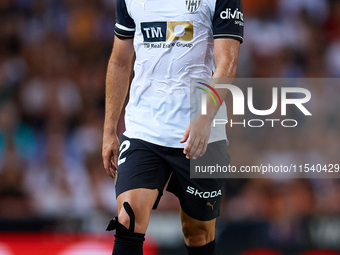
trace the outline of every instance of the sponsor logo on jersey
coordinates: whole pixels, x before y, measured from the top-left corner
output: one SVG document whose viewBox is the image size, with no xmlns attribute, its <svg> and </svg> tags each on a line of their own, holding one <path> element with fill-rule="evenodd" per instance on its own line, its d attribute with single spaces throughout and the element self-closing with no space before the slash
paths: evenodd
<svg viewBox="0 0 340 255">
<path fill-rule="evenodd" d="M 186 5 L 189 12 L 192 13 L 196 12 L 199 7 L 201 3 L 201 0 L 186 0 Z"/>
<path fill-rule="evenodd" d="M 217 197 L 222 195 L 222 192 L 220 188 L 218 191 L 200 191 L 194 187 L 188 186 L 186 192 L 192 195 L 197 196 L 201 198 L 212 198 Z"/>
<path fill-rule="evenodd" d="M 141 30 L 143 35 L 144 43 L 155 42 L 167 42 L 180 41 L 178 40 L 185 41 L 193 41 L 193 21 L 175 21 L 173 22 L 141 22 Z"/>
<path fill-rule="evenodd" d="M 227 8 L 226 10 L 221 12 L 220 14 L 220 18 L 225 20 L 229 20 L 231 19 L 235 20 L 235 24 L 240 26 L 244 26 L 244 24 L 243 13 L 237 8 L 233 12 L 231 8 Z"/>
<path fill-rule="evenodd" d="M 221 19 L 239 19 L 243 21 L 243 14 L 237 7 L 236 10 L 234 10 L 233 12 L 231 8 L 227 8 L 226 10 L 221 12 L 220 15 Z"/>
<path fill-rule="evenodd" d="M 141 30 L 143 35 L 144 41 L 145 42 L 161 42 L 166 40 L 167 28 L 167 22 L 145 22 L 141 23 Z"/>
</svg>

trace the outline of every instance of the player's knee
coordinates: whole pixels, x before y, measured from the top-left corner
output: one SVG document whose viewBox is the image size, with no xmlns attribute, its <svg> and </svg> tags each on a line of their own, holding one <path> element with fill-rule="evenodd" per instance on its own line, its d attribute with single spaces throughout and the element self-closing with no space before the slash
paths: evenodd
<svg viewBox="0 0 340 255">
<path fill-rule="evenodd" d="M 187 246 L 192 247 L 198 247 L 203 246 L 209 242 L 206 235 L 202 234 L 193 234 L 195 235 L 190 235 L 185 238 L 185 242 Z"/>
<path fill-rule="evenodd" d="M 129 215 L 126 213 L 124 209 L 122 209 L 118 214 L 118 222 L 123 225 L 126 229 L 129 229 L 130 228 L 130 224 L 131 224 Z"/>
<path fill-rule="evenodd" d="M 125 202 L 121 209 L 118 213 L 118 222 L 123 225 L 127 230 L 128 228 L 131 232 L 144 233 L 145 233 L 147 228 L 148 223 L 148 219 L 145 217 L 140 217 L 140 215 L 143 215 L 141 211 L 133 211 L 129 203 Z"/>
<path fill-rule="evenodd" d="M 120 230 L 123 232 L 128 232 L 132 233 L 135 232 L 135 214 L 132 208 L 128 202 L 124 202 L 122 207 L 121 208 L 118 213 L 118 216 L 114 218 L 116 219 L 111 220 L 107 230 L 113 230 L 115 229 Z"/>
<path fill-rule="evenodd" d="M 203 224 L 200 224 L 194 225 L 184 222 L 182 225 L 182 229 L 185 241 L 185 243 L 189 246 L 195 247 L 202 246 L 206 244 L 211 241 L 212 241 L 210 237 L 211 235 L 211 231 L 208 227 Z"/>
<path fill-rule="evenodd" d="M 190 221 L 185 221 L 183 222 L 182 223 L 182 231 L 185 237 L 192 236 L 197 234 L 201 235 L 202 234 L 206 234 L 209 230 L 208 226 L 207 226 L 204 224 L 189 222 Z"/>
</svg>

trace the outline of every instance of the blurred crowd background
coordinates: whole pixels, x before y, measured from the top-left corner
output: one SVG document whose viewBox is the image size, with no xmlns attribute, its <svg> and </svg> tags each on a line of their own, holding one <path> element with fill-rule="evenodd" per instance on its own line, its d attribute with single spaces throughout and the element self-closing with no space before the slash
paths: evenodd
<svg viewBox="0 0 340 255">
<path fill-rule="evenodd" d="M 112 47 L 115 18 L 115 0 L 1 0 L 0 5 L 0 219 L 82 219 L 82 224 L 70 230 L 83 231 L 102 231 L 108 219 L 116 214 L 114 185 L 103 169 L 101 155 L 102 129 L 104 117 L 104 96 L 106 68 Z M 340 77 L 340 0 L 243 0 L 245 19 L 245 40 L 241 47 L 237 77 L 286 78 L 303 78 Z M 227 182 L 221 217 L 228 221 L 265 221 L 271 224 L 272 237 L 279 243 L 293 242 L 296 238 L 295 224 L 305 218 L 340 214 L 340 182 L 336 179 L 294 179 L 290 180 L 262 179 L 232 179 Z M 253 165 L 258 162 L 273 162 L 340 163 L 340 99 L 340 86 L 317 86 L 310 107 L 318 110 L 319 125 L 308 126 L 308 120 L 299 128 L 287 131 L 283 129 L 263 129 L 256 131 L 245 128 L 231 128 L 228 132 L 231 143 L 229 151 L 234 165 Z M 167 193 L 160 204 L 159 213 L 178 212 L 177 199 Z M 257 94 L 254 100 L 259 105 L 270 105 L 271 97 Z"/>
</svg>

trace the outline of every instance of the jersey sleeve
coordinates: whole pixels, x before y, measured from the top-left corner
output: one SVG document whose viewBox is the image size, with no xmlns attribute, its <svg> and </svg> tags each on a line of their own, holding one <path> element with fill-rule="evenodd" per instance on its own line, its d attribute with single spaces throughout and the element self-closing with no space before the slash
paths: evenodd
<svg viewBox="0 0 340 255">
<path fill-rule="evenodd" d="M 216 0 L 215 11 L 212 24 L 213 26 L 213 31 L 214 39 L 221 38 L 230 38 L 238 40 L 242 43 L 243 41 L 244 24 L 242 3 L 241 0 Z"/>
<path fill-rule="evenodd" d="M 120 39 L 130 39 L 134 37 L 135 29 L 135 25 L 134 21 L 130 16 L 128 13 L 126 4 L 125 0 L 117 0 L 116 17 L 116 22 L 114 32 L 116 36 Z"/>
</svg>

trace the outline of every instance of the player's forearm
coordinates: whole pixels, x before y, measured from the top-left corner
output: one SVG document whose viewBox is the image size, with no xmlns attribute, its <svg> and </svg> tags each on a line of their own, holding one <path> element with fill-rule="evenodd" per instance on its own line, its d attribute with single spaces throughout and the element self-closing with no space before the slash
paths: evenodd
<svg viewBox="0 0 340 255">
<path fill-rule="evenodd" d="M 118 121 L 128 92 L 130 79 L 131 67 L 132 63 L 130 64 L 121 64 L 111 57 L 108 67 L 106 79 L 106 96 L 105 115 L 104 132 L 115 134 L 117 130 Z"/>
<path fill-rule="evenodd" d="M 216 84 L 231 84 L 236 74 L 237 64 L 238 60 L 239 46 L 239 42 L 232 40 L 227 43 L 229 44 L 224 44 L 219 40 L 215 40 L 215 45 L 218 44 L 218 47 L 215 46 L 216 64 L 216 68 L 210 84 L 210 86 L 215 87 Z M 215 105 L 214 101 L 209 97 L 207 99 L 207 113 L 206 118 L 211 121 L 213 120 L 221 105 Z M 226 97 L 229 90 L 227 89 L 215 89 L 220 97 L 222 102 L 224 101 Z"/>
<path fill-rule="evenodd" d="M 215 71 L 211 81 L 210 86 L 215 87 L 216 84 L 231 84 L 234 78 L 236 73 L 237 61 L 231 60 L 231 61 L 224 63 L 220 66 L 217 67 Z M 216 106 L 212 98 L 208 97 L 207 100 L 207 112 L 205 116 L 209 121 L 213 121 L 213 120 L 219 109 L 221 105 L 218 103 Z M 220 97 L 222 102 L 224 101 L 226 97 L 229 90 L 227 89 L 216 89 L 217 92 Z"/>
</svg>

